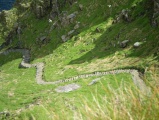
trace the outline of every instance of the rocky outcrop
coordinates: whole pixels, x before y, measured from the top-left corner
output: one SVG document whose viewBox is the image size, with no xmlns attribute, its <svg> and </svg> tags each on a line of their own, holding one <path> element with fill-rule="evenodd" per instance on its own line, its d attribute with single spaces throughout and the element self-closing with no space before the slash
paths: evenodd
<svg viewBox="0 0 159 120">
<path fill-rule="evenodd" d="M 130 14 L 130 10 L 128 9 L 124 9 L 120 12 L 121 13 L 115 16 L 117 17 L 113 20 L 113 24 L 115 23 L 122 22 L 120 21 L 130 22 L 131 21 Z"/>
<path fill-rule="evenodd" d="M 63 42 L 65 42 L 71 38 L 72 36 L 73 38 L 73 34 L 74 35 L 76 31 L 74 30 L 69 31 L 66 35 L 62 35 L 61 38 Z"/>
<path fill-rule="evenodd" d="M 17 35 L 19 38 L 20 40 L 20 35 L 22 31 L 21 26 L 17 23 L 15 23 L 12 29 L 5 38 L 5 42 L 1 44 L 3 45 L 0 45 L 0 50 L 1 50 L 12 43 L 13 41 L 14 36 Z"/>
<path fill-rule="evenodd" d="M 61 26 L 64 27 L 65 27 L 71 23 L 73 23 L 74 22 L 76 17 L 78 13 L 77 11 L 72 13 L 68 15 L 67 11 L 64 11 L 60 14 L 59 19 L 61 23 Z"/>
<path fill-rule="evenodd" d="M 79 10 L 82 11 L 83 9 L 83 5 L 81 4 L 79 4 Z"/>
<path fill-rule="evenodd" d="M 17 13 L 16 9 L 13 9 L 9 11 L 4 11 L 0 12 L 0 26 L 1 24 L 0 30 L 1 36 L 5 42 L 0 46 L 0 50 L 1 49 L 5 48 L 3 47 L 9 45 L 12 41 L 13 40 L 13 36 L 16 34 L 17 30 L 17 26 L 14 26 L 17 20 Z"/>
<path fill-rule="evenodd" d="M 58 5 L 57 0 L 34 0 L 31 5 L 32 10 L 38 19 L 39 18 L 44 17 L 47 13 L 51 11 L 50 16 L 52 18 L 53 18 L 57 15 L 55 13 L 59 14 L 57 13 L 59 13 L 58 9 Z"/>
<path fill-rule="evenodd" d="M 159 19 L 159 1 L 157 0 L 153 0 L 154 4 L 153 7 L 154 5 L 153 9 L 153 13 L 151 23 L 153 27 L 158 27 Z"/>
<path fill-rule="evenodd" d="M 73 29 L 74 30 L 70 30 L 67 34 L 61 36 L 62 41 L 65 42 L 72 37 L 77 34 L 78 34 L 77 30 L 80 26 L 80 22 L 77 22 L 76 20 L 76 24 Z"/>
<path fill-rule="evenodd" d="M 36 38 L 36 44 L 40 46 L 44 45 L 45 44 L 49 43 L 50 40 L 49 36 L 44 36 L 46 35 Z"/>
</svg>

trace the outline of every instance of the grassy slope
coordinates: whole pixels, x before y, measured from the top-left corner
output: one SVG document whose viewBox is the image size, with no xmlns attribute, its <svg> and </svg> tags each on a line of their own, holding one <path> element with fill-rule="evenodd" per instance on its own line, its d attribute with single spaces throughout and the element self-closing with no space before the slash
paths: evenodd
<svg viewBox="0 0 159 120">
<path fill-rule="evenodd" d="M 34 17 L 34 15 L 26 12 L 21 19 L 22 24 L 26 24 L 21 38 L 24 47 L 31 49 L 32 59 L 32 63 L 41 62 L 45 62 L 45 70 L 44 74 L 46 81 L 53 81 L 58 79 L 70 77 L 79 74 L 87 73 L 95 71 L 100 71 L 121 68 L 128 67 L 145 68 L 149 68 L 146 74 L 151 81 L 152 71 L 157 81 L 157 70 L 153 69 L 154 63 L 157 67 L 158 56 L 155 56 L 158 48 L 158 28 L 153 28 L 149 25 L 149 21 L 146 15 L 139 17 L 134 21 L 130 23 L 126 23 L 122 22 L 117 24 L 111 25 L 112 18 L 120 11 L 124 8 L 130 7 L 135 4 L 135 0 L 127 0 L 112 2 L 114 1 L 96 0 L 91 1 L 81 0 L 78 2 L 84 5 L 84 10 L 78 13 L 76 20 L 81 22 L 81 28 L 77 31 L 80 33 L 65 43 L 61 43 L 60 36 L 66 33 L 73 28 L 74 24 L 72 24 L 64 28 L 53 30 L 50 35 L 51 40 L 49 44 L 45 45 L 40 48 L 36 44 L 35 40 L 39 34 L 46 35 L 50 25 L 47 17 L 39 20 Z M 94 79 L 94 77 L 77 81 L 82 87 L 80 90 L 65 94 L 58 94 L 53 91 L 59 85 L 49 85 L 45 86 L 36 84 L 35 79 L 35 68 L 27 69 L 18 69 L 18 66 L 21 60 L 21 54 L 11 54 L 8 56 L 0 56 L 1 66 L 2 64 L 0 75 L 0 88 L 2 92 L 0 94 L 0 111 L 17 109 L 39 100 L 42 106 L 36 106 L 30 111 L 22 113 L 21 116 L 23 118 L 31 116 L 37 119 L 44 119 L 49 116 L 45 113 L 52 114 L 54 113 L 58 120 L 58 114 L 61 113 L 71 117 L 72 112 L 71 108 L 67 107 L 65 101 L 80 109 L 81 107 L 81 99 L 88 100 L 90 104 L 94 104 L 93 96 L 97 98 L 103 97 L 114 96 L 108 88 L 109 85 L 116 89 L 122 84 L 126 84 L 125 89 L 127 84 L 131 84 L 133 90 L 133 86 L 130 74 L 109 75 L 102 78 L 102 84 L 97 84 L 87 88 L 87 83 Z M 118 48 L 117 42 L 130 38 L 131 41 L 128 47 L 124 49 Z M 140 47 L 136 49 L 133 48 L 133 44 L 137 41 L 143 41 L 146 37 L 146 42 Z M 73 7 L 67 8 L 70 14 L 71 13 L 77 10 L 77 5 L 73 5 Z M 143 11 L 142 7 L 139 4 L 136 11 L 134 13 L 134 17 L 138 11 Z M 120 31 L 121 33 L 119 39 L 115 40 L 114 37 L 117 36 Z M 94 30 L 98 27 L 102 30 L 99 33 Z M 17 37 L 12 45 L 12 46 L 16 46 Z M 41 117 L 35 113 L 40 110 Z M 116 47 L 111 46 L 110 44 L 116 44 Z M 112 8 L 107 7 L 111 3 Z"/>
</svg>

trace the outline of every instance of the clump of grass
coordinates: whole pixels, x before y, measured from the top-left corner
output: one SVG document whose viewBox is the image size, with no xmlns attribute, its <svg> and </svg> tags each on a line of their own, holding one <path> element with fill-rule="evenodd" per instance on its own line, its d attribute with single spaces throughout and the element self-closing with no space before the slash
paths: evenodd
<svg viewBox="0 0 159 120">
<path fill-rule="evenodd" d="M 31 119 L 35 119 L 41 120 L 45 119 L 52 120 L 50 119 L 61 120 L 63 119 L 68 120 L 84 120 L 82 119 L 91 120 L 98 120 L 96 119 L 105 120 L 111 120 L 109 119 L 118 120 L 136 120 L 140 119 L 147 120 L 157 120 L 159 117 L 159 110 L 158 112 L 159 106 L 159 92 L 157 87 L 155 86 L 151 87 L 152 89 L 152 94 L 148 96 L 147 96 L 140 92 L 140 90 L 136 87 L 122 82 L 118 88 L 119 89 L 114 89 L 112 86 L 103 84 L 103 83 L 100 84 L 104 91 L 105 95 L 101 95 L 98 90 L 90 91 L 91 97 L 84 96 L 79 94 L 77 94 L 78 98 L 80 98 L 80 102 L 76 103 L 74 102 L 76 101 L 69 102 L 68 99 L 65 99 L 65 105 L 61 104 L 60 108 L 55 108 L 58 106 L 51 107 L 46 101 L 41 103 L 41 105 L 37 106 L 34 107 L 28 110 L 24 111 L 17 116 L 15 117 L 18 119 L 23 119 L 27 120 Z M 56 102 L 57 97 L 50 100 Z"/>
<path fill-rule="evenodd" d="M 153 85 L 154 86 L 151 85 L 152 90 L 152 94 L 150 96 L 146 96 L 141 93 L 138 89 L 127 86 L 123 87 L 119 90 L 116 91 L 110 87 L 104 89 L 107 91 L 106 94 L 107 95 L 110 91 L 110 97 L 98 97 L 94 94 L 92 94 L 92 95 L 94 99 L 94 104 L 90 104 L 88 99 L 84 99 L 83 104 L 83 108 L 80 108 L 78 112 L 79 112 L 78 117 L 80 119 L 94 120 L 99 119 L 105 120 L 107 119 L 120 120 L 124 120 L 128 119 L 132 120 L 143 119 L 152 120 L 157 120 L 159 116 L 159 110 L 158 112 L 159 106 L 159 92 L 157 87 Z M 152 77 L 155 78 L 154 81 L 158 81 L 156 77 Z"/>
<path fill-rule="evenodd" d="M 159 107 L 158 102 L 159 101 L 158 97 L 159 93 L 155 90 L 151 97 L 143 96 L 142 97 L 142 98 L 138 96 L 139 92 L 135 92 L 130 89 L 124 89 L 125 92 L 121 91 L 116 92 L 114 91 L 110 92 L 113 94 L 111 98 L 107 99 L 107 97 L 104 97 L 98 98 L 94 95 L 91 96 L 93 96 L 94 104 L 90 104 L 88 99 L 83 98 L 82 102 L 81 103 L 81 108 L 70 111 L 61 110 L 61 113 L 57 114 L 56 111 L 50 111 L 50 109 L 43 106 L 40 106 L 28 112 L 22 114 L 20 118 L 28 120 L 26 119 L 32 118 L 41 120 L 46 119 L 53 119 L 57 120 L 66 119 L 72 119 L 81 120 L 85 119 L 90 120 L 97 120 L 95 119 L 107 120 L 111 119 L 116 120 L 123 120 L 128 119 L 132 120 L 141 119 L 145 119 L 149 120 L 152 119 L 157 120 L 159 116 L 159 112 L 158 111 Z M 110 87 L 109 90 L 113 90 Z"/>
</svg>

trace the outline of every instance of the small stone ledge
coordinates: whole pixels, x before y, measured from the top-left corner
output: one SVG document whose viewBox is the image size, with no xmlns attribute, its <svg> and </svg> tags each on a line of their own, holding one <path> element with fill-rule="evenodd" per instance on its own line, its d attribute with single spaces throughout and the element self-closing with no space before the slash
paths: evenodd
<svg viewBox="0 0 159 120">
<path fill-rule="evenodd" d="M 68 92 L 76 90 L 80 88 L 81 86 L 77 84 L 73 83 L 74 84 L 69 84 L 64 86 L 60 86 L 55 89 L 56 92 L 60 93 L 64 92 Z"/>
</svg>

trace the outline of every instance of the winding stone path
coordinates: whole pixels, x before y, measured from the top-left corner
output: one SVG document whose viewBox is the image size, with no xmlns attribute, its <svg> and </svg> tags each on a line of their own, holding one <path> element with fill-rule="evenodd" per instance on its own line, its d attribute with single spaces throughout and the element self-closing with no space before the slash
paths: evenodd
<svg viewBox="0 0 159 120">
<path fill-rule="evenodd" d="M 7 55 L 12 52 L 18 52 L 22 54 L 23 56 L 22 60 L 19 66 L 24 68 L 28 68 L 35 67 L 36 69 L 36 78 L 37 84 L 56 84 L 64 82 L 74 81 L 81 78 L 86 78 L 94 76 L 103 76 L 111 74 L 128 73 L 130 73 L 132 75 L 132 79 L 134 83 L 141 91 L 142 92 L 148 94 L 150 94 L 150 88 L 147 87 L 142 79 L 140 78 L 138 70 L 134 69 L 121 69 L 108 71 L 100 72 L 96 72 L 88 74 L 84 74 L 69 78 L 61 80 L 59 80 L 52 82 L 45 82 L 44 78 L 43 80 L 44 63 L 42 63 L 30 64 L 30 51 L 27 49 L 9 49 L 5 51 L 0 53 L 0 54 Z"/>
</svg>

